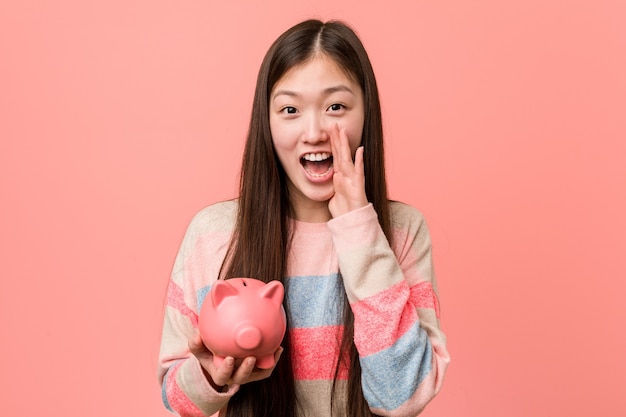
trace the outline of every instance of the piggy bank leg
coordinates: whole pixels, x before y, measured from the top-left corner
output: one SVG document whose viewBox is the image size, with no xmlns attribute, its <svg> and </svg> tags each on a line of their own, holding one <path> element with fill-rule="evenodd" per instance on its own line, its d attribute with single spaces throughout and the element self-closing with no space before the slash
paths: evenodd
<svg viewBox="0 0 626 417">
<path fill-rule="evenodd" d="M 276 363 L 274 356 L 274 354 L 270 354 L 265 356 L 259 357 L 257 357 L 256 366 L 257 367 L 261 369 L 268 369 L 273 367 Z"/>
</svg>

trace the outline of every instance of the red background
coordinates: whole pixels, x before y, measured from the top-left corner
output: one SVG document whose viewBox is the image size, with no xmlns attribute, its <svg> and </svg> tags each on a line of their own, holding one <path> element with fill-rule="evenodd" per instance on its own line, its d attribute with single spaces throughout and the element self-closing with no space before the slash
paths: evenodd
<svg viewBox="0 0 626 417">
<path fill-rule="evenodd" d="M 156 368 L 164 291 L 177 248 L 192 214 L 209 203 L 233 197 L 258 65 L 269 45 L 285 28 L 308 17 L 344 19 L 356 28 L 370 53 L 381 88 L 392 197 L 422 209 L 431 227 L 442 305 L 442 318 L 453 360 L 441 395 L 424 411 L 425 416 L 513 417 L 540 416 L 626 415 L 625 259 L 626 165 L 626 7 L 622 1 L 467 1 L 315 2 L 119 1 L 62 0 L 51 2 L 24 1 L 0 3 L 0 266 L 0 392 L 3 414 L 18 416 L 168 416 L 161 403 Z"/>
</svg>

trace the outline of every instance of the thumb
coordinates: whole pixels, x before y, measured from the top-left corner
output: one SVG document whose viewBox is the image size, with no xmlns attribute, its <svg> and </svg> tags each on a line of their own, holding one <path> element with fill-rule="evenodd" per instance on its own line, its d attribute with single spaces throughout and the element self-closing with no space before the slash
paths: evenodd
<svg viewBox="0 0 626 417">
<path fill-rule="evenodd" d="M 207 349 L 203 342 L 199 332 L 195 331 L 193 335 L 189 337 L 188 341 L 188 345 L 190 350 L 192 354 L 196 355 L 206 353 Z"/>
</svg>

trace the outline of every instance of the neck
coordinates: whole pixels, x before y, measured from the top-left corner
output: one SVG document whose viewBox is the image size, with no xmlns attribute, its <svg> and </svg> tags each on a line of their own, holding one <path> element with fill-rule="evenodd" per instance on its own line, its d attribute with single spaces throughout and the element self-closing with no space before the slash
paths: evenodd
<svg viewBox="0 0 626 417">
<path fill-rule="evenodd" d="M 332 217 L 328 208 L 328 202 L 308 202 L 303 204 L 303 202 L 292 201 L 293 213 L 296 220 L 309 223 L 324 223 L 330 220 Z"/>
</svg>

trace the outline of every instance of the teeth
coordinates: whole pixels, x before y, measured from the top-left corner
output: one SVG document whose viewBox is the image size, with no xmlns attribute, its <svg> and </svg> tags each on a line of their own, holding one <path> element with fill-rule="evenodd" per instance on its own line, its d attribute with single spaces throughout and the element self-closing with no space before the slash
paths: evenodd
<svg viewBox="0 0 626 417">
<path fill-rule="evenodd" d="M 323 152 L 325 153 L 313 153 L 305 154 L 302 158 L 308 161 L 321 161 L 327 159 L 332 155 L 329 153 Z"/>
</svg>

